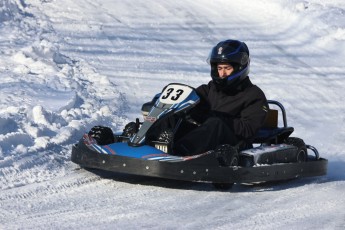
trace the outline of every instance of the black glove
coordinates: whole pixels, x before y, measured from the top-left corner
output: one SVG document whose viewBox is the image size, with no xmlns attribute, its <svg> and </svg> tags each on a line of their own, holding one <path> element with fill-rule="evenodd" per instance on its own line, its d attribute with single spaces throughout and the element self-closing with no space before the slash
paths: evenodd
<svg viewBox="0 0 345 230">
<path fill-rule="evenodd" d="M 112 131 L 109 127 L 99 126 L 95 126 L 89 131 L 88 135 L 92 137 L 92 138 L 96 140 L 97 144 L 101 145 L 105 145 L 110 144 L 115 142 L 115 140 L 114 135 Z"/>
</svg>

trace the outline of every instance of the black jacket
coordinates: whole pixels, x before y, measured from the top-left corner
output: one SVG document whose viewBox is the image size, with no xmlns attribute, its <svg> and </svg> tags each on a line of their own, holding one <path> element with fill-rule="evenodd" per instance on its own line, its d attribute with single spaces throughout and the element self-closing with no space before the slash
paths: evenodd
<svg viewBox="0 0 345 230">
<path fill-rule="evenodd" d="M 263 125 L 267 116 L 268 106 L 266 98 L 262 90 L 257 86 L 252 84 L 248 77 L 239 84 L 236 89 L 228 89 L 224 91 L 217 90 L 216 86 L 212 80 L 206 85 L 202 85 L 197 88 L 197 92 L 201 98 L 201 103 L 193 110 L 193 117 L 197 120 L 201 122 L 211 116 L 216 116 L 221 118 L 234 132 L 239 139 L 250 140 Z"/>
</svg>

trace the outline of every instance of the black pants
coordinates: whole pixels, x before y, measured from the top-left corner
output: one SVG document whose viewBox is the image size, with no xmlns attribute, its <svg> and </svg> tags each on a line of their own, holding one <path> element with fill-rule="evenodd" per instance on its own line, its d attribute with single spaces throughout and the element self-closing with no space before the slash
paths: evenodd
<svg viewBox="0 0 345 230">
<path fill-rule="evenodd" d="M 219 118 L 215 117 L 211 117 L 206 120 L 202 125 L 194 129 L 178 140 L 174 144 L 173 150 L 174 154 L 183 156 L 199 154 L 214 149 L 218 146 L 222 144 L 226 144 L 237 145 L 238 141 L 232 130 Z"/>
</svg>

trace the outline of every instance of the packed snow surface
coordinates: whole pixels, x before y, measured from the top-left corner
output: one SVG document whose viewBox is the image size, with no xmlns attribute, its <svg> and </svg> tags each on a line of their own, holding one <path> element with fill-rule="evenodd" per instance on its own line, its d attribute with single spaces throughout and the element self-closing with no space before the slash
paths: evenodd
<svg viewBox="0 0 345 230">
<path fill-rule="evenodd" d="M 345 95 L 345 2 L 341 0 L 284 0 L 230 1 L 222 0 L 146 1 L 82 0 L 78 1 L 58 0 L 0 0 L 0 223 L 0 229 L 238 229 L 345 229 L 345 223 Z M 267 98 L 280 101 L 287 110 L 288 124 L 295 128 L 294 136 L 300 137 L 318 149 L 322 157 L 329 159 L 329 170 L 326 176 L 293 180 L 283 183 L 251 185 L 235 185 L 231 191 L 221 192 L 204 183 L 191 183 L 109 173 L 89 172 L 70 161 L 71 146 L 93 126 L 99 124 L 112 127 L 113 131 L 121 131 L 126 123 L 140 116 L 141 105 L 148 101 L 168 83 L 179 82 L 195 87 L 210 80 L 209 67 L 205 61 L 210 50 L 218 41 L 231 38 L 246 41 L 251 51 L 251 80 L 266 92 Z"/>
</svg>

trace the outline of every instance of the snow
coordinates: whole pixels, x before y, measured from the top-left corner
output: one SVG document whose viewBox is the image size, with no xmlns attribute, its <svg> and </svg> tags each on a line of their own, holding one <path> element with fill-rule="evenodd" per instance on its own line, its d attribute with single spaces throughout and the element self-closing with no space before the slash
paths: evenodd
<svg viewBox="0 0 345 230">
<path fill-rule="evenodd" d="M 85 0 L 81 1 L 53 0 L 0 0 L 0 229 L 7 229 L 179 229 L 345 229 L 345 223 L 345 144 L 345 80 L 343 76 L 345 51 L 345 4 L 343 0 L 289 0 L 227 1 L 223 0 L 173 1 L 139 1 Z M 235 185 L 231 191 L 219 192 L 209 184 L 184 182 L 110 173 L 85 171 L 70 161 L 71 146 L 91 127 L 98 124 L 110 126 L 115 131 L 121 131 L 126 123 L 140 116 L 141 105 L 149 100 L 169 82 L 184 83 L 195 87 L 210 80 L 209 67 L 205 61 L 212 46 L 221 40 L 230 38 L 239 39 L 247 43 L 251 52 L 251 80 L 262 88 L 268 98 L 280 101 L 287 108 L 288 124 L 295 128 L 294 134 L 317 148 L 322 156 L 330 160 L 327 176 L 294 180 L 282 183 L 251 185 Z"/>
</svg>

